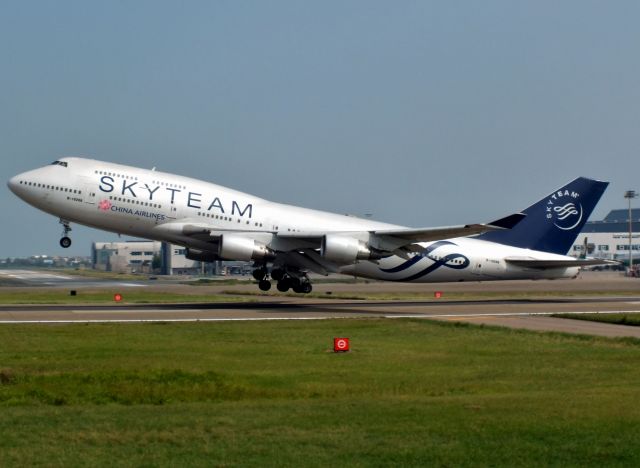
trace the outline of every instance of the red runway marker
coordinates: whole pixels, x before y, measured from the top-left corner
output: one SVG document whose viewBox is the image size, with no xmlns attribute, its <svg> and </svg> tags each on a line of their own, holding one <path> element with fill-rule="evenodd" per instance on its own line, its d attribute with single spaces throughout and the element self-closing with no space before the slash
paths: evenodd
<svg viewBox="0 0 640 468">
<path fill-rule="evenodd" d="M 349 338 L 334 338 L 334 352 L 348 352 L 349 350 Z"/>
</svg>

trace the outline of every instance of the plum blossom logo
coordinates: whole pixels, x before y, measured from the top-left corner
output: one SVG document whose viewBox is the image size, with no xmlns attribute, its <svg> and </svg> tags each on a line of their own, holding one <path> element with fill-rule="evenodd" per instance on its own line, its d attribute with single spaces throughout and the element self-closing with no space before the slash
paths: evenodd
<svg viewBox="0 0 640 468">
<path fill-rule="evenodd" d="M 109 211 L 112 205 L 110 201 L 105 199 L 99 202 L 98 207 L 101 211 Z"/>
</svg>

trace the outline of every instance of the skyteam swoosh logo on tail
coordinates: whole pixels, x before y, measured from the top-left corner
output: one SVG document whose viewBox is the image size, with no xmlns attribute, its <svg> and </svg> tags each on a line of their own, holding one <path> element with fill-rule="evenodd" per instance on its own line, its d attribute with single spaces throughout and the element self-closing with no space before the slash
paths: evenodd
<svg viewBox="0 0 640 468">
<path fill-rule="evenodd" d="M 551 195 L 547 201 L 547 219 L 553 222 L 554 226 L 564 231 L 570 231 L 579 226 L 582 221 L 582 216 L 584 212 L 582 208 L 582 204 L 578 201 L 580 198 L 580 192 L 566 190 L 559 190 Z"/>
<path fill-rule="evenodd" d="M 563 230 L 571 230 L 577 227 L 580 223 L 582 219 L 583 213 L 582 204 L 577 206 L 573 203 L 568 203 L 563 206 L 556 206 L 553 208 L 556 218 L 555 226 Z M 566 222 L 569 225 L 565 225 Z"/>
<path fill-rule="evenodd" d="M 566 190 L 560 190 L 552 194 L 547 201 L 546 214 L 546 218 L 552 221 L 555 227 L 561 230 L 568 231 L 572 230 L 579 226 L 583 218 L 583 208 L 581 203 L 579 203 L 580 193 L 574 191 L 570 191 Z"/>
<path fill-rule="evenodd" d="M 579 213 L 576 208 L 574 203 L 569 203 L 563 206 L 557 206 L 553 208 L 556 214 L 558 220 L 563 220 L 573 215 L 577 215 Z"/>
<path fill-rule="evenodd" d="M 432 262 L 428 267 L 408 277 L 395 279 L 395 277 L 390 281 L 411 281 L 425 276 L 442 267 L 460 270 L 469 266 L 470 262 L 466 256 L 458 253 L 451 253 L 441 257 L 432 257 L 431 254 L 437 249 L 445 245 L 449 245 L 458 246 L 454 243 L 449 241 L 439 241 L 432 244 L 423 252 L 395 267 L 386 269 L 380 267 L 380 271 L 386 273 L 396 273 L 405 271 L 417 264 L 422 260 L 428 260 Z M 462 259 L 460 263 L 454 261 Z"/>
</svg>

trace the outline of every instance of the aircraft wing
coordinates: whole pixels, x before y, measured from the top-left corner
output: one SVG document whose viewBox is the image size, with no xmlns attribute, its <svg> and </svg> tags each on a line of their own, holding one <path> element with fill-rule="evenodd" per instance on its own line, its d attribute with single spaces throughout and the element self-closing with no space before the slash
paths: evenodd
<svg viewBox="0 0 640 468">
<path fill-rule="evenodd" d="M 237 229 L 226 229 L 212 226 L 209 224 L 200 222 L 178 221 L 173 221 L 157 225 L 154 230 L 180 236 L 183 236 L 200 240 L 210 240 L 226 233 L 234 233 L 243 232 L 250 233 L 256 231 L 244 231 Z"/>
<path fill-rule="evenodd" d="M 386 230 L 378 230 L 368 231 L 372 235 L 389 237 L 401 240 L 406 244 L 417 242 L 426 242 L 455 237 L 469 236 L 490 231 L 510 229 L 527 216 L 522 213 L 518 213 L 486 224 L 472 224 L 446 227 L 426 228 L 405 228 Z M 212 226 L 208 223 L 196 222 L 170 222 L 158 225 L 155 229 L 190 237 L 204 239 L 214 237 L 228 233 L 256 233 L 256 231 L 233 228 L 227 229 Z M 311 242 L 319 241 L 328 234 L 348 235 L 353 234 L 361 234 L 367 231 L 347 232 L 306 231 L 300 232 L 287 232 L 257 231 L 261 233 L 271 233 L 282 239 L 293 239 L 306 240 Z"/>
<path fill-rule="evenodd" d="M 521 213 L 516 213 L 504 218 L 485 224 L 473 224 L 445 227 L 432 228 L 410 229 L 378 230 L 371 232 L 376 235 L 387 236 L 412 242 L 426 242 L 458 237 L 465 237 L 490 231 L 510 229 L 527 216 Z"/>
<path fill-rule="evenodd" d="M 159 225 L 153 228 L 175 236 L 186 237 L 200 243 L 197 248 L 213 252 L 221 250 L 219 243 L 232 236 L 239 236 L 244 243 L 248 239 L 252 239 L 265 246 L 276 254 L 287 253 L 305 257 L 303 261 L 321 265 L 323 269 L 333 271 L 337 265 L 351 263 L 360 257 L 353 249 L 357 250 L 363 248 L 369 252 L 364 258 L 377 259 L 393 255 L 398 255 L 404 258 L 408 258 L 409 253 L 423 250 L 419 243 L 458 237 L 470 236 L 490 231 L 510 229 L 523 219 L 527 215 L 517 213 L 490 223 L 419 229 L 407 228 L 364 231 L 330 232 L 323 231 L 283 232 L 243 230 L 241 226 L 237 228 L 223 229 L 212 226 L 207 223 L 186 221 L 170 222 Z M 326 253 L 336 247 L 340 250 L 333 255 Z M 320 251 L 320 256 L 312 255 L 313 250 Z M 330 243 L 334 248 L 326 248 Z M 346 257 L 353 254 L 353 258 Z"/>
<path fill-rule="evenodd" d="M 573 267 L 579 267 L 601 265 L 610 265 L 619 264 L 619 262 L 602 259 L 577 259 L 573 260 L 569 259 L 550 259 L 552 260 L 537 259 L 526 257 L 508 257 L 504 260 L 510 264 L 522 267 L 540 269 L 566 268 Z"/>
</svg>

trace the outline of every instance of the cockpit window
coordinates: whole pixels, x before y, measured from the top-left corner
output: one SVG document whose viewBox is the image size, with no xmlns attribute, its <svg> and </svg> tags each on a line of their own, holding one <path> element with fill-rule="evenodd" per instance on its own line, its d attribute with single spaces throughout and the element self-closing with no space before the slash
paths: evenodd
<svg viewBox="0 0 640 468">
<path fill-rule="evenodd" d="M 52 165 L 59 165 L 64 167 L 68 167 L 68 163 L 63 161 L 55 161 L 50 164 Z"/>
</svg>

